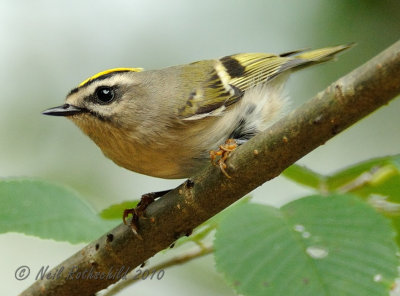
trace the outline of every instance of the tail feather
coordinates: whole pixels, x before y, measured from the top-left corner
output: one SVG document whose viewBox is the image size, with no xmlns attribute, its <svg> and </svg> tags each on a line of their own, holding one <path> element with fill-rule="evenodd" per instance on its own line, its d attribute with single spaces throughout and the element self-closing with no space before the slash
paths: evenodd
<svg viewBox="0 0 400 296">
<path fill-rule="evenodd" d="M 288 70 L 295 71 L 300 70 L 307 67 L 321 63 L 334 59 L 338 53 L 348 49 L 355 45 L 354 43 L 349 43 L 349 44 L 323 48 L 312 50 L 305 51 L 299 54 L 296 54 L 300 51 L 294 51 L 293 53 L 297 55 L 288 56 L 286 61 L 282 62 L 279 69 L 275 74 L 271 76 L 270 80 L 283 72 Z"/>
<path fill-rule="evenodd" d="M 305 60 L 307 60 L 311 62 L 324 62 L 333 59 L 336 55 L 337 54 L 345 50 L 350 48 L 356 44 L 354 43 L 349 43 L 349 44 L 323 48 L 314 50 L 307 51 L 297 55 L 293 56 L 293 58 Z"/>
</svg>

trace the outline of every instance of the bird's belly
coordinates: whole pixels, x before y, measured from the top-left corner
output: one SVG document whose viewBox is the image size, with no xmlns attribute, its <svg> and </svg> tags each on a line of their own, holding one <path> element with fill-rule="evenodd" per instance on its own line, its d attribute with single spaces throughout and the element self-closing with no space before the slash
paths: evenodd
<svg viewBox="0 0 400 296">
<path fill-rule="evenodd" d="M 193 175 L 203 168 L 206 165 L 210 163 L 210 161 L 208 157 L 194 159 L 182 151 L 177 151 L 173 148 L 157 147 L 150 145 L 147 147 L 143 147 L 139 145 L 132 145 L 127 149 L 119 149 L 103 150 L 104 154 L 118 165 L 132 171 L 150 176 L 168 179 L 176 179 L 187 178 Z"/>
</svg>

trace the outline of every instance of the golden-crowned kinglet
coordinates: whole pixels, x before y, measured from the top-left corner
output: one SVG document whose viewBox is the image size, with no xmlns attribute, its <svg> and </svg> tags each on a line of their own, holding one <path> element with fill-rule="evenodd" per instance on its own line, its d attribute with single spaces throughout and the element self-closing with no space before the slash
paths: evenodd
<svg viewBox="0 0 400 296">
<path fill-rule="evenodd" d="M 278 55 L 261 53 L 246 53 L 227 56 L 220 59 L 205 60 L 159 70 L 143 71 L 139 68 L 117 68 L 98 73 L 81 83 L 68 94 L 64 105 L 46 110 L 42 114 L 68 117 L 99 146 L 105 155 L 124 168 L 147 175 L 164 178 L 185 178 L 193 175 L 210 161 L 209 151 L 217 148 L 228 139 L 234 139 L 240 145 L 269 126 L 279 118 L 285 108 L 287 100 L 283 92 L 284 83 L 292 71 L 328 60 L 352 45 L 341 45 L 306 52 L 294 51 Z"/>
</svg>

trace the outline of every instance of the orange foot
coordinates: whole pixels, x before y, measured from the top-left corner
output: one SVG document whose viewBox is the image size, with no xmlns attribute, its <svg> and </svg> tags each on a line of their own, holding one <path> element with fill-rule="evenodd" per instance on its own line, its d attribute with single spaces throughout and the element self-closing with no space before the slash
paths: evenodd
<svg viewBox="0 0 400 296">
<path fill-rule="evenodd" d="M 130 226 L 133 232 L 138 238 L 142 240 L 142 236 L 138 233 L 139 229 L 139 218 L 144 217 L 144 213 L 147 207 L 156 199 L 162 196 L 172 190 L 164 190 L 166 191 L 153 192 L 142 195 L 140 202 L 137 204 L 136 208 L 133 208 L 125 209 L 123 213 L 123 221 L 125 225 L 131 225 Z M 128 224 L 127 219 L 128 215 L 131 214 L 132 218 L 129 224 Z"/>
<path fill-rule="evenodd" d="M 225 170 L 227 166 L 226 166 L 225 162 L 226 160 L 229 156 L 231 152 L 235 150 L 238 146 L 236 140 L 232 139 L 227 139 L 225 143 L 225 144 L 219 146 L 219 149 L 215 151 L 214 150 L 210 151 L 210 155 L 211 161 L 214 165 L 218 165 L 223 173 L 226 177 L 231 178 L 227 173 Z M 219 155 L 220 157 L 217 162 L 216 160 Z"/>
</svg>

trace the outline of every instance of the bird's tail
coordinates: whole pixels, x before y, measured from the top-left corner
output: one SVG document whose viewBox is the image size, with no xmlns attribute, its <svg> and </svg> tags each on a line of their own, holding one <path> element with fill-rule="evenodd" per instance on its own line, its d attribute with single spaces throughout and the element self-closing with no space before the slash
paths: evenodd
<svg viewBox="0 0 400 296">
<path fill-rule="evenodd" d="M 311 64 L 324 62 L 335 58 L 337 54 L 354 46 L 356 44 L 354 43 L 348 43 L 350 44 L 341 45 L 313 50 L 305 51 L 298 51 L 290 53 L 290 54 L 293 58 L 307 61 Z"/>
</svg>

